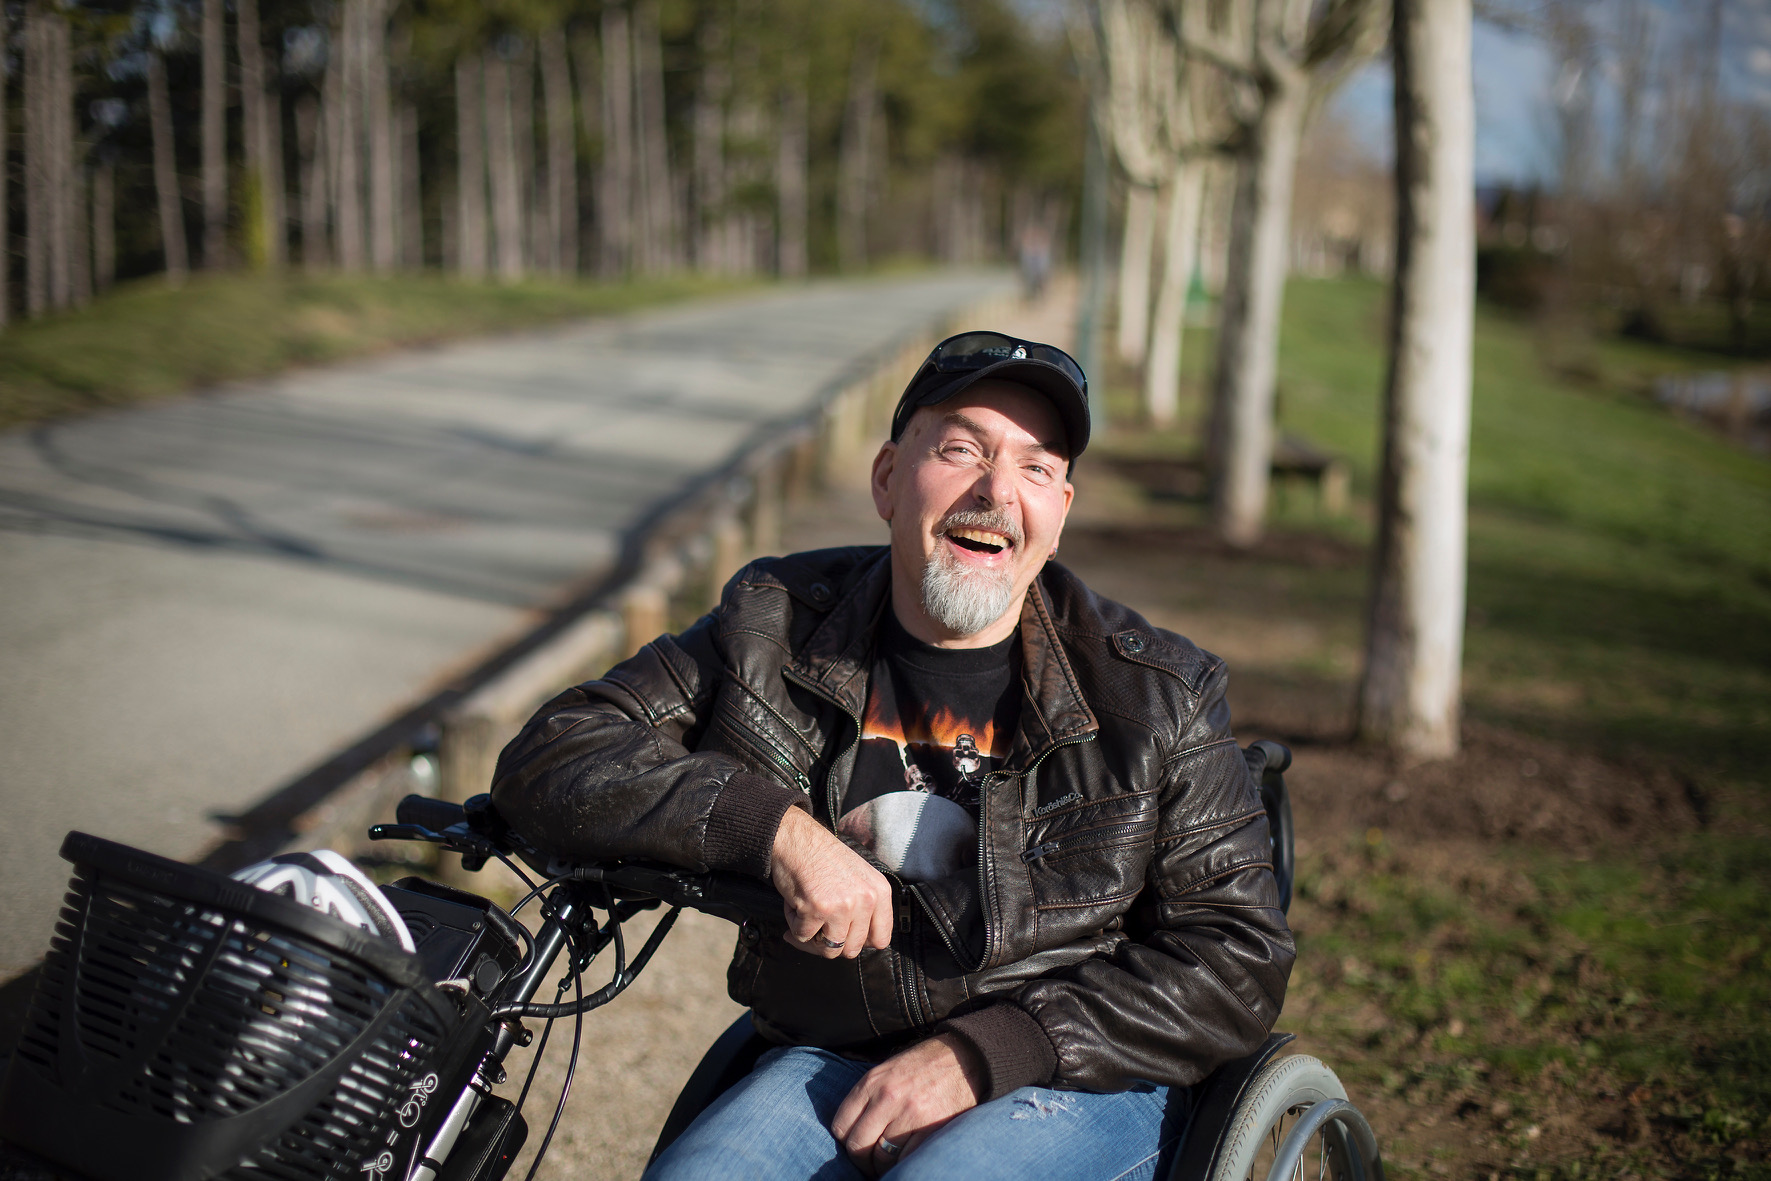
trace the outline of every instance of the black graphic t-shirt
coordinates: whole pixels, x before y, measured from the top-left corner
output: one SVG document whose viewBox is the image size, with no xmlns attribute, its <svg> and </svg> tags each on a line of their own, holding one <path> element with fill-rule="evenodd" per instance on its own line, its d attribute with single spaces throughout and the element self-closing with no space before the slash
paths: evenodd
<svg viewBox="0 0 1771 1181">
<path fill-rule="evenodd" d="M 875 657 L 854 774 L 844 800 L 839 831 L 905 880 L 915 882 L 974 872 L 979 794 L 985 775 L 1000 766 L 1009 751 L 1021 701 L 1019 634 L 989 648 L 943 649 L 922 643 L 907 633 L 888 609 Z"/>
</svg>

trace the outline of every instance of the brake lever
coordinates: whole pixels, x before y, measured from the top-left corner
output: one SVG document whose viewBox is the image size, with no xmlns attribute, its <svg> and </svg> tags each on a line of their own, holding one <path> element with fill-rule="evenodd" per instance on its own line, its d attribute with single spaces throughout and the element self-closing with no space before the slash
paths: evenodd
<svg viewBox="0 0 1771 1181">
<path fill-rule="evenodd" d="M 482 868 L 487 860 L 500 852 L 494 842 L 472 830 L 466 822 L 450 825 L 440 833 L 420 825 L 410 824 L 374 824 L 367 830 L 370 840 L 404 840 L 435 844 L 462 857 L 463 867 L 471 872 Z"/>
</svg>

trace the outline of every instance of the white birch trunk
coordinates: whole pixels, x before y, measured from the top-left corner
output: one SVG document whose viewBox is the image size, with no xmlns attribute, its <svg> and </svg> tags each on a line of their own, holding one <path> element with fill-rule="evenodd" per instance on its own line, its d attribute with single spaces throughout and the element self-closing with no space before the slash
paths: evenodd
<svg viewBox="0 0 1771 1181">
<path fill-rule="evenodd" d="M 1149 186 L 1131 182 L 1127 187 L 1125 215 L 1117 296 L 1118 308 L 1116 347 L 1120 359 L 1134 366 L 1144 362 L 1149 337 L 1150 281 L 1154 261 L 1157 191 Z"/>
<path fill-rule="evenodd" d="M 605 7 L 601 20 L 602 154 L 598 175 L 599 272 L 607 279 L 625 275 L 633 264 L 633 201 L 635 186 L 632 45 L 630 22 L 626 11 L 616 6 Z"/>
<path fill-rule="evenodd" d="M 776 166 L 776 183 L 778 206 L 777 266 L 782 278 L 803 278 L 808 272 L 808 99 L 803 66 L 782 90 L 779 115 Z"/>
<path fill-rule="evenodd" d="M 297 101 L 293 112 L 296 131 L 301 212 L 303 266 L 311 274 L 329 265 L 330 255 L 327 239 L 326 209 L 327 205 L 326 149 L 319 101 L 310 95 L 302 95 Z"/>
<path fill-rule="evenodd" d="M 478 54 L 465 52 L 457 59 L 455 70 L 458 180 L 457 185 L 456 266 L 462 277 L 477 279 L 485 276 L 488 260 L 487 209 L 487 177 L 483 123 L 485 104 L 483 95 L 481 59 Z"/>
<path fill-rule="evenodd" d="M 1264 528 L 1274 431 L 1273 416 L 1279 329 L 1288 259 L 1288 238 L 1297 148 L 1306 109 L 1307 87 L 1299 74 L 1270 88 L 1254 126 L 1233 228 L 1230 268 L 1241 271 L 1237 308 L 1227 298 L 1221 319 L 1215 396 L 1220 404 L 1222 434 L 1213 486 L 1213 516 L 1219 535 L 1232 546 L 1247 547 L 1258 541 Z"/>
<path fill-rule="evenodd" d="M 182 284 L 189 270 L 188 255 L 177 176 L 173 126 L 164 61 L 156 48 L 147 54 L 147 86 L 155 181 L 162 243 L 168 280 L 174 287 Z M 29 84 L 31 71 L 27 63 L 27 113 L 31 102 Z M 27 47 L 31 28 L 27 23 Z M 27 195 L 31 192 L 27 179 Z"/>
<path fill-rule="evenodd" d="M 226 106 L 225 0 L 203 0 L 201 20 L 202 82 L 201 105 L 201 128 L 202 184 L 204 219 L 204 268 L 211 270 L 221 270 L 226 264 L 226 235 L 228 206 L 225 113 Z"/>
<path fill-rule="evenodd" d="M 1187 297 L 1195 263 L 1204 178 L 1202 164 L 1184 161 L 1176 165 L 1167 194 L 1164 233 L 1164 262 L 1161 285 L 1150 328 L 1150 348 L 1144 383 L 1145 407 L 1150 421 L 1161 428 L 1173 424 L 1178 408 L 1179 378 Z"/>
<path fill-rule="evenodd" d="M 1359 698 L 1360 734 L 1413 757 L 1442 758 L 1455 754 L 1460 741 L 1461 663 L 1465 604 L 1467 488 L 1474 282 L 1473 161 L 1474 121 L 1470 0 L 1396 0 L 1393 18 L 1398 229 L 1389 375 L 1385 391 L 1383 464 L 1379 492 L 1379 533 L 1364 677 Z"/>
<path fill-rule="evenodd" d="M 557 26 L 542 34 L 539 47 L 547 129 L 548 164 L 547 219 L 552 241 L 550 263 L 554 274 L 576 274 L 579 268 L 576 127 L 574 115 L 569 61 L 564 33 Z"/>
</svg>

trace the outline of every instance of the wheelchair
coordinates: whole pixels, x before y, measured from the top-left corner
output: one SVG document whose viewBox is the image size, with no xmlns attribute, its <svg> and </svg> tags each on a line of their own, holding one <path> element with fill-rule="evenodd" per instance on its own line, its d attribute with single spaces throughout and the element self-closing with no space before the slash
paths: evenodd
<svg viewBox="0 0 1771 1181">
<path fill-rule="evenodd" d="M 1224 1065 L 1191 1089 L 1193 1115 L 1166 1181 L 1300 1181 L 1313 1168 L 1317 1178 L 1339 1181 L 1384 1181 L 1381 1154 L 1373 1131 L 1332 1070 L 1313 1056 L 1283 1053 L 1296 1036 L 1275 1032 L 1252 1054 Z M 707 1107 L 748 1073 L 771 1045 L 754 1030 L 747 1012 L 726 1029 L 707 1051 L 676 1100 L 649 1158 L 654 1161 Z M 1268 817 L 1282 909 L 1289 911 L 1295 870 L 1292 814 L 1283 776 L 1291 761 L 1291 752 L 1279 743 L 1260 739 L 1242 750 L 1257 781 Z"/>
</svg>

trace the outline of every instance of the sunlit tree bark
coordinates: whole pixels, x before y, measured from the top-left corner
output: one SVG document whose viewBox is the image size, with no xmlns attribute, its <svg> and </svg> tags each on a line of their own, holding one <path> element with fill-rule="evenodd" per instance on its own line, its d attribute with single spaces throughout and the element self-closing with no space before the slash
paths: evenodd
<svg viewBox="0 0 1771 1181">
<path fill-rule="evenodd" d="M 483 91 L 481 58 L 477 53 L 463 52 L 455 63 L 457 182 L 456 266 L 460 274 L 469 278 L 484 277 L 487 267 L 487 176 L 484 152 L 485 136 L 482 124 L 486 107 Z"/>
<path fill-rule="evenodd" d="M 623 8 L 611 4 L 603 10 L 600 39 L 602 92 L 601 115 L 603 150 L 597 179 L 599 254 L 599 269 L 606 278 L 624 275 L 633 264 L 633 199 L 636 167 L 634 138 L 632 40 L 629 16 Z"/>
<path fill-rule="evenodd" d="M 1466 580 L 1466 530 L 1474 265 L 1473 157 L 1474 143 L 1470 0 L 1396 0 L 1393 23 L 1398 234 L 1379 499 L 1379 525 L 1364 677 L 1359 696 L 1360 734 L 1415 757 L 1446 757 L 1458 750 L 1461 666 Z"/>
<path fill-rule="evenodd" d="M 1158 192 L 1149 185 L 1134 182 L 1127 185 L 1117 299 L 1118 316 L 1116 346 L 1120 359 L 1131 365 L 1142 365 L 1146 355 L 1149 325 L 1150 279 L 1154 258 L 1157 198 Z"/>
</svg>

